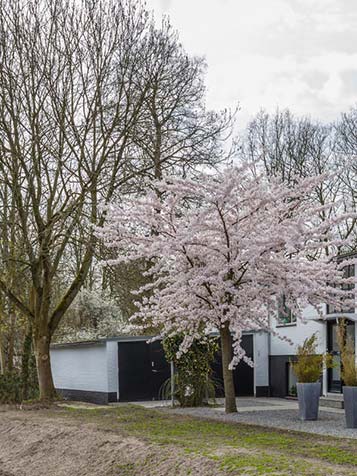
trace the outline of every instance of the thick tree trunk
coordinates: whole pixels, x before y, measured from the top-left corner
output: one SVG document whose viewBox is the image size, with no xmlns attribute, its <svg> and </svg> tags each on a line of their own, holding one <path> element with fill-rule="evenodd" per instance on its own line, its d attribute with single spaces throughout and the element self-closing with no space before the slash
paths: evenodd
<svg viewBox="0 0 357 476">
<path fill-rule="evenodd" d="M 3 337 L 4 336 L 0 335 L 0 374 L 4 374 L 5 373 L 6 365 L 6 361 L 4 348 Z"/>
<path fill-rule="evenodd" d="M 50 341 L 51 339 L 49 335 L 42 335 L 35 338 L 35 342 L 34 342 L 36 358 L 37 369 L 40 395 L 40 400 L 52 400 L 56 398 L 56 392 L 54 386 L 52 375 L 50 360 Z"/>
<path fill-rule="evenodd" d="M 237 412 L 234 383 L 233 376 L 233 371 L 228 368 L 233 356 L 232 345 L 232 339 L 228 324 L 226 324 L 220 329 L 222 360 L 223 375 L 225 398 L 225 409 L 226 413 L 232 413 Z"/>
<path fill-rule="evenodd" d="M 11 309 L 10 314 L 10 325 L 8 341 L 8 351 L 7 368 L 10 373 L 14 370 L 14 354 L 15 348 L 14 350 L 15 342 L 15 319 L 16 319 L 14 314 L 13 309 Z"/>
</svg>

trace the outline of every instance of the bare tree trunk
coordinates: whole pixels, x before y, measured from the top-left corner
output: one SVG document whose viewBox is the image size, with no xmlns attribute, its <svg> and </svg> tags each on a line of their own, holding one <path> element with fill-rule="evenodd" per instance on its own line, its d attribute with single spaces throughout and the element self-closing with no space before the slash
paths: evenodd
<svg viewBox="0 0 357 476">
<path fill-rule="evenodd" d="M 34 342 L 39 385 L 40 395 L 40 400 L 52 400 L 56 397 L 56 393 L 53 381 L 51 369 L 50 358 L 50 342 L 51 338 L 49 334 L 44 336 L 42 332 L 42 335 L 36 336 Z"/>
<path fill-rule="evenodd" d="M 3 344 L 3 337 L 4 336 L 0 335 L 0 375 L 3 375 L 5 372 L 6 362 L 4 349 Z"/>
<path fill-rule="evenodd" d="M 22 387 L 22 400 L 27 400 L 29 397 L 30 373 L 30 364 L 32 348 L 32 329 L 30 325 L 27 330 L 23 344 L 22 359 L 21 365 Z"/>
<path fill-rule="evenodd" d="M 10 324 L 8 342 L 8 356 L 7 367 L 8 371 L 12 372 L 14 369 L 15 339 L 15 322 L 16 316 L 15 318 L 14 310 L 12 305 L 10 305 L 9 308 L 10 318 L 9 316 Z"/>
<path fill-rule="evenodd" d="M 225 409 L 226 413 L 232 413 L 237 412 L 237 408 L 236 403 L 234 382 L 233 377 L 233 371 L 229 369 L 229 365 L 231 361 L 233 356 L 232 349 L 232 339 L 228 324 L 225 324 L 220 330 L 221 343 L 223 376 L 225 397 Z"/>
</svg>

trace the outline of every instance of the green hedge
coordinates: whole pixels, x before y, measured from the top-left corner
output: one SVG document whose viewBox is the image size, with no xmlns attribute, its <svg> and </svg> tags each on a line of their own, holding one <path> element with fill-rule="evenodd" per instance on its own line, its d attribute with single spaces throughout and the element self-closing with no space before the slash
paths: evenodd
<svg viewBox="0 0 357 476">
<path fill-rule="evenodd" d="M 0 376 L 0 404 L 17 404 L 28 399 L 36 399 L 39 395 L 36 370 L 31 366 L 30 369 L 29 374 L 24 381 L 22 372 L 16 371 L 8 372 Z"/>
<path fill-rule="evenodd" d="M 0 403 L 5 404 L 17 403 L 21 403 L 22 399 L 22 382 L 20 374 L 16 372 L 10 372 L 0 375 Z"/>
</svg>

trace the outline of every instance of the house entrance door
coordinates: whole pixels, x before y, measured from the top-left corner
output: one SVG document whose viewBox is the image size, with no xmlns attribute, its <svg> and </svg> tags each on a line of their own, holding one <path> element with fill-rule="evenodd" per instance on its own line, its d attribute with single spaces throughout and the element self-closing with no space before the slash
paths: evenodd
<svg viewBox="0 0 357 476">
<path fill-rule="evenodd" d="M 334 367 L 328 370 L 328 391 L 335 393 L 342 393 L 342 388 L 343 382 L 341 378 L 341 363 L 340 350 L 337 337 L 338 325 L 337 321 L 330 321 L 327 323 L 328 327 L 328 351 L 333 354 Z M 347 320 L 346 323 L 346 337 L 352 339 L 355 343 L 355 323 Z"/>
</svg>

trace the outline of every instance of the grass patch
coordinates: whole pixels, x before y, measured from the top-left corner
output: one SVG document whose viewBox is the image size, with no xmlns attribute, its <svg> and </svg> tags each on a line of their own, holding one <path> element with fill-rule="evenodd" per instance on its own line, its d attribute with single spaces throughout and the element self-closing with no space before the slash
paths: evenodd
<svg viewBox="0 0 357 476">
<path fill-rule="evenodd" d="M 350 439 L 342 439 L 291 431 L 284 431 L 243 424 L 226 423 L 170 414 L 162 411 L 149 409 L 133 405 L 128 405 L 111 408 L 90 410 L 65 408 L 58 411 L 59 415 L 87 422 L 96 423 L 100 428 L 144 439 L 157 445 L 171 445 L 177 447 L 188 455 L 199 455 L 217 462 L 224 474 L 265 475 L 302 475 L 307 476 L 324 475 L 353 475 L 357 473 L 357 441 Z M 131 468 L 127 467 L 127 474 L 130 475 Z"/>
</svg>

